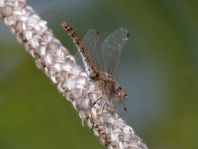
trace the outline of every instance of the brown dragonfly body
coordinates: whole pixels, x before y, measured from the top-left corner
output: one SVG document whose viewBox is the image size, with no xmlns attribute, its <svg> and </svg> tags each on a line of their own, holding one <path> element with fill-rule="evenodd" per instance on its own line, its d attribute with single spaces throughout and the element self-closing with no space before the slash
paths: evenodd
<svg viewBox="0 0 198 149">
<path fill-rule="evenodd" d="M 116 101 L 121 102 L 125 100 L 127 95 L 126 94 L 124 90 L 120 87 L 117 87 L 112 75 L 106 73 L 100 70 L 99 68 L 92 59 L 84 45 L 81 41 L 77 34 L 68 23 L 64 22 L 61 23 L 61 24 L 65 31 L 67 31 L 71 37 L 77 48 L 82 58 L 88 74 L 91 79 L 97 82 L 97 83 L 102 90 L 105 95 L 110 98 L 114 98 Z"/>
</svg>

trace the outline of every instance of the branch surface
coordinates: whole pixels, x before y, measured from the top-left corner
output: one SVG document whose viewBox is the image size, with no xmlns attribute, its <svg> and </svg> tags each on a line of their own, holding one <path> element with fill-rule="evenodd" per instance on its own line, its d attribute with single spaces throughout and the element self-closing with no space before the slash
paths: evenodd
<svg viewBox="0 0 198 149">
<path fill-rule="evenodd" d="M 137 136 L 132 128 L 118 115 L 110 104 L 103 109 L 102 106 L 102 102 L 106 100 L 104 95 L 102 93 L 89 78 L 80 68 L 76 63 L 73 57 L 69 53 L 67 49 L 61 45 L 60 41 L 55 38 L 51 30 L 47 26 L 47 22 L 41 19 L 30 6 L 26 5 L 26 0 L 0 0 L 0 18 L 3 18 L 4 22 L 10 29 L 12 33 L 16 38 L 19 43 L 23 45 L 27 52 L 29 52 L 34 59 L 37 67 L 43 71 L 48 77 L 57 87 L 60 93 L 64 95 L 68 101 L 70 101 L 78 113 L 82 121 L 86 123 L 88 126 L 99 139 L 102 144 L 106 146 L 110 149 L 147 149 L 147 146 L 142 142 L 141 138 Z M 98 100 L 94 106 L 90 106 L 95 101 L 101 97 L 101 100 Z"/>
</svg>

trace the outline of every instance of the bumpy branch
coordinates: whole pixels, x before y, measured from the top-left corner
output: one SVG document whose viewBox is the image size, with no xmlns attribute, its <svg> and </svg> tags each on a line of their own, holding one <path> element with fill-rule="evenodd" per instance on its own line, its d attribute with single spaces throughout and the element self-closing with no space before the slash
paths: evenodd
<svg viewBox="0 0 198 149">
<path fill-rule="evenodd" d="M 111 104 L 107 104 L 103 110 L 102 105 L 102 100 L 103 102 L 105 97 L 103 94 L 95 85 L 89 78 L 77 65 L 73 57 L 69 53 L 67 49 L 63 47 L 59 41 L 54 36 L 51 30 L 46 26 L 47 22 L 40 19 L 40 18 L 34 11 L 30 6 L 27 6 L 25 0 L 0 0 L 0 17 L 3 18 L 6 25 L 9 26 L 11 31 L 16 38 L 18 42 L 22 44 L 25 48 L 32 56 L 35 60 L 37 67 L 43 71 L 52 81 L 57 87 L 59 91 L 65 96 L 67 100 L 71 102 L 76 110 L 77 110 L 82 121 L 86 123 L 93 132 L 100 140 L 102 144 L 106 146 L 110 149 L 123 149 L 127 148 L 140 149 L 147 149 L 147 147 L 142 141 L 135 133 L 131 127 L 126 124 L 124 120 L 122 120 L 114 110 Z M 91 106 L 98 98 L 102 98 L 99 100 L 92 106 Z"/>
</svg>

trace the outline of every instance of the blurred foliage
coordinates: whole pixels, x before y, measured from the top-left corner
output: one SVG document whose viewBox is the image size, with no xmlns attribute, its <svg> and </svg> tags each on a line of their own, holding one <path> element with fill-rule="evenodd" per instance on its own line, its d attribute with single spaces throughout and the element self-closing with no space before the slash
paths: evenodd
<svg viewBox="0 0 198 149">
<path fill-rule="evenodd" d="M 74 27 L 81 37 L 91 28 L 98 29 L 101 33 L 103 38 L 115 29 L 121 27 L 127 27 L 130 31 L 130 39 L 123 53 L 117 77 L 120 83 L 128 92 L 129 96 L 126 102 L 128 111 L 122 114 L 128 123 L 132 125 L 138 135 L 141 136 L 149 148 L 156 149 L 194 149 L 198 148 L 198 113 L 197 109 L 198 101 L 198 46 L 197 42 L 198 36 L 198 2 L 191 0 L 126 0 L 120 1 L 108 0 L 97 0 L 93 1 L 89 0 L 62 0 L 58 1 L 46 0 L 41 1 L 37 0 L 28 0 L 28 2 L 39 14 L 44 19 L 48 21 L 48 25 L 52 28 L 57 38 L 74 53 L 75 48 L 71 40 L 61 28 L 59 22 L 64 19 Z M 71 148 L 75 149 L 90 148 L 104 148 L 86 127 L 83 127 L 77 114 L 69 103 L 58 92 L 55 87 L 40 70 L 36 68 L 32 58 L 26 53 L 22 46 L 18 45 L 6 27 L 1 20 L 0 29 L 0 127 L 0 149 L 21 149 L 26 148 L 31 149 L 58 149 Z"/>
</svg>

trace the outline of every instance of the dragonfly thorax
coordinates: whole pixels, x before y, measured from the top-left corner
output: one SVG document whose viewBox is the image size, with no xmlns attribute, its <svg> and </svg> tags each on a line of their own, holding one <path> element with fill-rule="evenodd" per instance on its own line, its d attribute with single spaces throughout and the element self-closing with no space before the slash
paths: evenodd
<svg viewBox="0 0 198 149">
<path fill-rule="evenodd" d="M 100 80 L 104 81 L 102 83 L 103 85 L 102 86 L 104 93 L 110 96 L 116 100 L 114 101 L 121 102 L 125 101 L 125 100 L 127 96 L 127 95 L 125 91 L 122 87 L 117 87 L 116 83 L 111 75 L 110 75 L 106 73 L 102 73 L 101 75 L 100 73 Z"/>
</svg>

